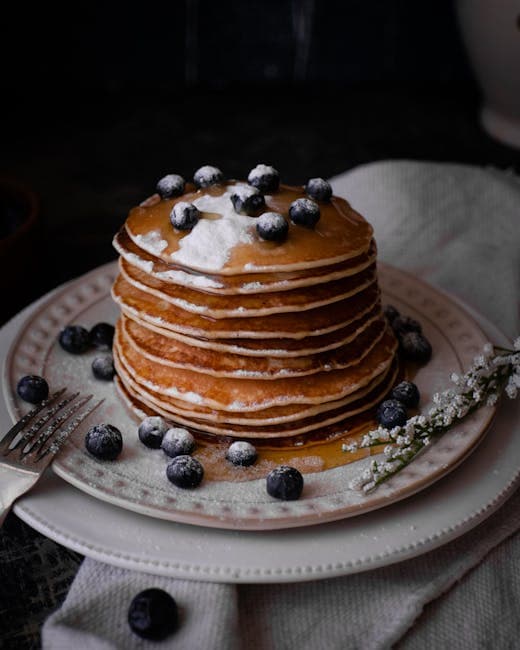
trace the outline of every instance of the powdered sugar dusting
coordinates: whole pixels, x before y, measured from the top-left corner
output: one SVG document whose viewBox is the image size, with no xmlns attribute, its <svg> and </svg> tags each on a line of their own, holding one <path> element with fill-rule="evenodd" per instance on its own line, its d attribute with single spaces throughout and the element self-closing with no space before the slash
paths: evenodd
<svg viewBox="0 0 520 650">
<path fill-rule="evenodd" d="M 158 256 L 168 245 L 167 241 L 161 237 L 161 233 L 157 230 L 153 230 L 143 235 L 139 234 L 134 237 L 135 242 L 140 248 L 153 255 Z"/>
<path fill-rule="evenodd" d="M 208 277 L 204 276 L 193 275 L 184 271 L 178 270 L 168 270 L 170 271 L 158 272 L 154 274 L 156 278 L 175 282 L 182 285 L 192 286 L 202 288 L 221 288 L 223 285 L 219 282 Z"/>
<path fill-rule="evenodd" d="M 236 245 L 253 242 L 253 236 L 251 231 L 254 221 L 252 217 L 241 215 L 235 211 L 229 197 L 244 185 L 238 184 L 229 187 L 221 196 L 204 195 L 192 202 L 202 213 L 214 213 L 222 216 L 218 219 L 207 219 L 201 218 L 193 230 L 179 241 L 179 249 L 170 255 L 172 259 L 187 266 L 210 270 L 221 269 L 229 259 L 232 251 Z"/>
</svg>

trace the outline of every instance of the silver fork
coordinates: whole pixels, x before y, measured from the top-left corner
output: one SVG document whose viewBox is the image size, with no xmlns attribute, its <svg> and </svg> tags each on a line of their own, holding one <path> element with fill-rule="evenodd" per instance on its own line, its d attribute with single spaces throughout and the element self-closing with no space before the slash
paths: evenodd
<svg viewBox="0 0 520 650">
<path fill-rule="evenodd" d="M 27 492 L 37 481 L 71 433 L 104 401 L 102 400 L 84 409 L 92 398 L 92 394 L 82 398 L 78 392 L 67 395 L 64 387 L 39 404 L 17 422 L 4 437 L 0 443 L 0 526 L 16 498 Z"/>
</svg>

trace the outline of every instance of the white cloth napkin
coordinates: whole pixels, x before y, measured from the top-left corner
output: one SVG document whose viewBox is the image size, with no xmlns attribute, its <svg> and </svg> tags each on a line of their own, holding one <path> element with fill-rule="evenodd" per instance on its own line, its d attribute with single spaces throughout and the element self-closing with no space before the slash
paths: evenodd
<svg viewBox="0 0 520 650">
<path fill-rule="evenodd" d="M 520 535 L 513 535 L 520 527 L 520 492 L 516 493 L 500 510 L 468 534 L 426 555 L 387 567 L 350 576 L 307 583 L 276 585 L 230 585 L 170 579 L 119 569 L 86 558 L 62 607 L 47 619 L 41 636 L 44 650 L 80 648 L 85 650 L 142 648 L 290 650 L 416 648 L 423 650 L 442 648 L 513 648 L 520 637 Z M 333 179 L 334 193 L 345 196 L 374 225 L 380 259 L 413 272 L 465 299 L 512 338 L 519 334 L 520 266 L 520 180 L 502 171 L 457 165 L 399 161 L 389 161 L 359 167 Z M 161 643 L 144 642 L 130 632 L 126 620 L 128 606 L 136 592 L 154 585 L 171 593 L 181 608 L 181 625 L 175 634 Z"/>
</svg>

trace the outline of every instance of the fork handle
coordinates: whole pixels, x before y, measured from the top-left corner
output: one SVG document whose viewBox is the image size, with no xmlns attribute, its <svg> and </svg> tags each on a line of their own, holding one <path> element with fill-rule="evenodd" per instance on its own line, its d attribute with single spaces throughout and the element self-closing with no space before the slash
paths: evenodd
<svg viewBox="0 0 520 650">
<path fill-rule="evenodd" d="M 26 472 L 22 473 L 17 470 L 12 472 L 9 468 L 0 468 L 0 526 L 1 526 L 14 501 L 20 496 L 29 490 L 39 478 L 32 472 Z"/>
</svg>

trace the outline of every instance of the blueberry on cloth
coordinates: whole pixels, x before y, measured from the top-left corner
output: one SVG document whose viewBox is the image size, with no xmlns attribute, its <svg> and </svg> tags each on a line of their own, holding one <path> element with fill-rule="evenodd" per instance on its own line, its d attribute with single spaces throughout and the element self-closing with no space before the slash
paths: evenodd
<svg viewBox="0 0 520 650">
<path fill-rule="evenodd" d="M 235 211 L 240 214 L 252 216 L 265 208 L 265 198 L 258 189 L 253 187 L 244 185 L 234 189 L 230 197 L 232 203 Z"/>
<path fill-rule="evenodd" d="M 90 341 L 91 345 L 99 349 L 111 349 L 113 341 L 115 329 L 113 325 L 104 322 L 100 322 L 93 326 L 89 333 Z"/>
<path fill-rule="evenodd" d="M 164 437 L 169 428 L 169 426 L 163 418 L 159 416 L 151 416 L 144 419 L 141 423 L 138 429 L 138 436 L 141 442 L 146 446 L 150 448 L 156 449 L 160 448 Z"/>
<path fill-rule="evenodd" d="M 282 241 L 287 237 L 288 229 L 288 224 L 285 218 L 281 214 L 274 212 L 266 212 L 261 214 L 257 221 L 256 226 L 257 233 L 262 239 L 270 241 Z"/>
<path fill-rule="evenodd" d="M 88 350 L 90 346 L 90 336 L 88 330 L 81 326 L 77 325 L 69 325 L 60 332 L 59 339 L 59 343 L 62 348 L 68 352 L 74 354 L 81 354 Z"/>
<path fill-rule="evenodd" d="M 384 428 L 391 429 L 398 426 L 405 426 L 407 419 L 407 414 L 406 409 L 403 403 L 395 399 L 390 399 L 382 402 L 378 407 L 376 415 L 377 420 Z"/>
<path fill-rule="evenodd" d="M 170 221 L 174 228 L 178 230 L 191 230 L 197 223 L 200 217 L 200 212 L 194 204 L 183 201 L 175 204 L 170 214 Z"/>
<path fill-rule="evenodd" d="M 233 464 L 239 466 L 249 466 L 255 463 L 258 456 L 256 448 L 250 443 L 246 441 L 234 441 L 229 447 L 226 454 L 226 458 Z"/>
<path fill-rule="evenodd" d="M 204 470 L 202 464 L 190 455 L 183 455 L 175 457 L 167 466 L 166 474 L 169 481 L 180 488 L 193 488 L 198 486 L 201 482 L 204 474 Z"/>
<path fill-rule="evenodd" d="M 291 203 L 289 210 L 289 216 L 292 222 L 299 225 L 313 228 L 320 219 L 320 209 L 317 203 L 310 199 L 306 198 L 300 198 Z"/>
<path fill-rule="evenodd" d="M 248 173 L 248 183 L 264 193 L 269 192 L 269 193 L 274 192 L 278 189 L 280 180 L 278 171 L 274 167 L 263 164 L 258 164 Z"/>
<path fill-rule="evenodd" d="M 172 458 L 183 455 L 190 455 L 193 451 L 195 447 L 195 440 L 192 434 L 187 430 L 183 428 L 178 428 L 174 427 L 167 430 L 162 440 L 161 447 L 166 454 Z"/>
<path fill-rule="evenodd" d="M 403 355 L 406 359 L 420 363 L 425 363 L 430 360 L 432 353 L 432 346 L 425 336 L 421 333 L 412 331 L 413 332 L 406 332 L 400 335 L 399 339 Z"/>
<path fill-rule="evenodd" d="M 20 379 L 17 385 L 17 394 L 25 401 L 35 404 L 47 399 L 49 392 L 49 387 L 47 382 L 43 377 L 35 375 L 27 375 Z"/>
<path fill-rule="evenodd" d="M 185 181 L 183 177 L 177 174 L 168 174 L 159 180 L 156 186 L 156 190 L 162 199 L 167 199 L 177 197 L 183 194 L 185 189 Z"/>
<path fill-rule="evenodd" d="M 417 386 L 413 382 L 403 381 L 396 386 L 395 386 L 391 392 L 391 398 L 397 400 L 409 408 L 414 408 L 418 406 L 420 399 L 420 393 Z"/>
<path fill-rule="evenodd" d="M 171 595 L 159 588 L 149 588 L 139 593 L 133 598 L 128 611 L 128 623 L 132 631 L 142 638 L 157 641 L 163 640 L 175 631 L 178 625 L 179 617 L 177 603 Z"/>
<path fill-rule="evenodd" d="M 123 444 L 122 433 L 114 426 L 109 424 L 104 423 L 92 426 L 87 433 L 85 439 L 85 444 L 87 451 L 100 460 L 115 460 L 122 450 Z"/>
<path fill-rule="evenodd" d="M 268 494 L 275 498 L 285 500 L 297 500 L 302 493 L 304 482 L 302 474 L 296 469 L 291 467 L 282 465 L 273 469 L 267 476 L 266 481 L 266 489 Z"/>
<path fill-rule="evenodd" d="M 391 321 L 391 326 L 394 331 L 398 336 L 407 332 L 417 332 L 422 333 L 422 326 L 416 319 L 399 315 Z"/>
<path fill-rule="evenodd" d="M 222 171 L 216 167 L 208 165 L 206 165 L 199 168 L 195 173 L 193 178 L 195 185 L 199 188 L 203 188 L 224 182 L 224 177 Z"/>
<path fill-rule="evenodd" d="M 389 304 L 384 307 L 384 314 L 390 324 L 392 324 L 395 319 L 400 316 L 400 312 L 392 305 Z"/>
<path fill-rule="evenodd" d="M 109 354 L 101 356 L 95 357 L 93 361 L 91 366 L 93 374 L 96 378 L 102 380 L 107 381 L 111 381 L 114 377 L 116 373 L 115 372 L 114 364 L 112 355 Z"/>
<path fill-rule="evenodd" d="M 305 190 L 308 196 L 316 200 L 326 202 L 330 201 L 332 194 L 332 189 L 331 185 L 327 181 L 322 178 L 316 177 L 318 178 L 312 178 L 308 180 L 305 186 Z"/>
</svg>

